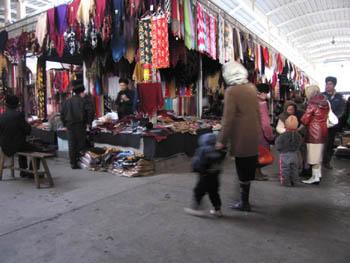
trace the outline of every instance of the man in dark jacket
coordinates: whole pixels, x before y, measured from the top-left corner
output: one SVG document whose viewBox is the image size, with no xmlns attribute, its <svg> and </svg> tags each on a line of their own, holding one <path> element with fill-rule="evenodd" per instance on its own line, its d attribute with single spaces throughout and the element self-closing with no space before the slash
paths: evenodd
<svg viewBox="0 0 350 263">
<path fill-rule="evenodd" d="M 133 91 L 132 91 L 128 89 L 128 85 L 129 81 L 126 79 L 121 78 L 119 81 L 120 87 L 121 87 L 121 91 L 119 92 L 117 97 L 116 104 L 118 107 L 118 115 L 119 119 L 123 119 L 129 115 L 133 114 L 133 109 L 132 111 L 134 96 Z"/>
<path fill-rule="evenodd" d="M 86 145 L 86 131 L 87 125 L 90 125 L 89 120 L 89 112 L 90 106 L 85 100 L 84 85 L 80 85 L 73 88 L 73 92 L 76 94 L 71 98 L 64 102 L 61 113 L 61 119 L 63 123 L 64 127 L 68 128 L 68 135 L 69 151 L 70 161 L 72 169 L 78 169 L 78 162 L 80 155 L 80 151 L 84 149 Z"/>
<path fill-rule="evenodd" d="M 6 105 L 7 109 L 0 117 L 0 144 L 1 148 L 5 155 L 9 157 L 13 156 L 17 152 L 27 152 L 36 151 L 35 146 L 31 144 L 26 142 L 26 136 L 31 133 L 31 126 L 26 122 L 25 117 L 23 113 L 16 110 L 18 106 L 19 101 L 17 96 L 13 95 L 6 95 Z M 19 156 L 19 167 L 23 169 L 27 169 L 27 158 L 23 156 Z M 29 173 L 21 172 L 21 177 L 26 177 L 30 175 Z"/>
<path fill-rule="evenodd" d="M 344 112 L 345 108 L 345 101 L 343 98 L 342 94 L 336 92 L 335 87 L 337 83 L 337 79 L 334 77 L 329 76 L 325 79 L 326 85 L 326 91 L 322 95 L 326 96 L 331 105 L 331 108 L 333 112 L 338 118 L 339 119 L 341 118 Z M 332 165 L 330 164 L 332 157 L 335 137 L 339 127 L 340 126 L 336 125 L 328 129 L 328 138 L 326 144 L 325 144 L 323 160 L 323 166 L 328 169 L 333 169 Z"/>
</svg>

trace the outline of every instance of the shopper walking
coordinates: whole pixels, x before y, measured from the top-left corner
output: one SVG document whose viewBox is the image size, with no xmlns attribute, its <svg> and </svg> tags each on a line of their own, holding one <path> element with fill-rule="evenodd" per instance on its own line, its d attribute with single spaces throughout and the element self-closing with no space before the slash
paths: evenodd
<svg viewBox="0 0 350 263">
<path fill-rule="evenodd" d="M 216 140 L 217 140 L 216 135 L 210 133 L 202 135 L 199 139 L 199 146 L 195 153 L 193 165 L 193 171 L 198 173 L 198 181 L 193 191 L 194 192 L 193 203 L 190 208 L 185 208 L 185 212 L 186 212 L 192 215 L 199 216 L 206 215 L 200 208 L 201 202 L 203 197 L 208 193 L 211 202 L 213 206 L 213 208 L 210 213 L 219 217 L 223 216 L 222 215 L 221 208 L 221 199 L 219 193 L 219 177 L 221 170 L 221 165 L 225 157 L 226 153 L 215 148 Z"/>
<path fill-rule="evenodd" d="M 68 134 L 69 152 L 71 168 L 74 169 L 79 169 L 78 162 L 80 157 L 80 153 L 86 146 L 86 130 L 87 126 L 92 125 L 89 122 L 89 115 L 91 110 L 91 106 L 85 101 L 84 85 L 80 85 L 73 88 L 73 92 L 75 93 L 71 98 L 64 102 L 61 113 L 61 119 L 63 123 L 64 127 L 68 128 Z"/>
<path fill-rule="evenodd" d="M 227 87 L 224 98 L 224 113 L 222 123 L 222 129 L 216 147 L 221 150 L 225 145 L 230 145 L 230 152 L 235 158 L 236 168 L 240 184 L 241 192 L 241 198 L 240 202 L 232 206 L 232 208 L 244 211 L 250 211 L 251 209 L 249 202 L 249 198 L 251 181 L 255 179 L 255 174 L 258 158 L 258 147 L 261 129 L 260 122 L 260 113 L 256 87 L 247 80 L 248 74 L 247 70 L 240 64 L 234 61 L 230 61 L 223 66 L 223 77 Z"/>
<path fill-rule="evenodd" d="M 322 95 L 326 96 L 331 105 L 331 109 L 338 118 L 339 121 L 344 112 L 345 108 L 345 101 L 340 93 L 337 93 L 335 89 L 338 80 L 334 77 L 329 76 L 325 79 L 326 85 L 326 91 Z M 339 129 L 339 125 L 336 125 L 328 129 L 328 134 L 327 141 L 325 145 L 323 159 L 323 166 L 328 169 L 333 169 L 331 162 L 332 157 L 333 153 L 334 142 L 336 134 Z"/>
<path fill-rule="evenodd" d="M 257 84 L 258 96 L 261 124 L 260 122 L 261 127 L 261 131 L 260 135 L 259 144 L 263 147 L 269 150 L 270 150 L 270 144 L 274 141 L 275 137 L 272 130 L 271 124 L 268 107 L 266 99 L 269 92 L 269 85 L 267 84 Z M 261 171 L 262 167 L 258 165 L 257 170 L 256 168 L 255 180 L 259 181 L 263 181 L 268 180 L 267 176 Z"/>
<path fill-rule="evenodd" d="M 307 161 L 312 167 L 312 175 L 310 179 L 302 182 L 308 184 L 318 184 L 322 178 L 321 167 L 324 144 L 326 143 L 328 130 L 327 125 L 328 114 L 330 109 L 329 108 L 328 102 L 326 97 L 320 93 L 320 88 L 317 86 L 310 86 L 306 88 L 305 94 L 308 100 L 308 103 L 306 111 L 301 120 L 302 122 L 307 128 L 306 142 L 307 146 Z"/>
</svg>

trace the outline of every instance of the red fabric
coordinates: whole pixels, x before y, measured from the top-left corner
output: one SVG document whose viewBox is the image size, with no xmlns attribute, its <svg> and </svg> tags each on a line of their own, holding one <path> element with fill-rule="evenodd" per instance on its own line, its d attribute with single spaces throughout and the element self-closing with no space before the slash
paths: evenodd
<svg viewBox="0 0 350 263">
<path fill-rule="evenodd" d="M 267 48 L 263 47 L 263 53 L 265 65 L 268 67 L 269 63 L 269 53 Z"/>
<path fill-rule="evenodd" d="M 105 11 L 107 7 L 107 0 L 99 0 L 95 2 L 96 9 L 94 10 L 96 11 L 94 19 L 95 27 L 98 31 L 99 32 L 101 28 L 105 15 Z"/>
<path fill-rule="evenodd" d="M 272 78 L 272 88 L 274 89 L 277 83 L 277 75 L 275 71 Z"/>
<path fill-rule="evenodd" d="M 163 140 L 167 139 L 167 136 L 162 136 L 156 133 L 146 133 L 146 136 L 149 137 L 154 137 L 157 142 L 159 142 Z"/>
<path fill-rule="evenodd" d="M 77 19 L 76 21 L 77 16 L 77 12 L 80 4 L 80 0 L 76 0 L 74 1 L 68 5 L 67 12 L 67 18 L 68 26 L 74 27 L 73 28 L 77 26 Z"/>
<path fill-rule="evenodd" d="M 320 95 L 314 98 L 310 99 L 305 113 L 301 119 L 301 121 L 307 128 L 306 143 L 322 144 L 326 142 L 328 133 L 327 122 L 329 110 L 329 105 L 326 97 L 320 94 Z"/>
<path fill-rule="evenodd" d="M 280 53 L 278 55 L 277 64 L 278 72 L 281 74 L 283 71 L 283 64 L 282 59 Z"/>
<path fill-rule="evenodd" d="M 160 83 L 140 83 L 138 87 L 139 94 L 140 98 L 140 102 L 139 111 L 148 115 L 148 116 L 152 116 L 157 110 L 162 108 L 163 106 L 164 101 L 162 91 L 162 87 Z"/>
<path fill-rule="evenodd" d="M 171 90 L 170 83 L 166 83 L 165 96 L 165 98 L 170 98 L 171 96 Z"/>
<path fill-rule="evenodd" d="M 170 63 L 169 58 L 169 51 L 168 30 L 167 15 L 162 16 L 164 17 L 158 18 L 153 18 L 151 19 L 152 31 L 152 63 L 154 68 L 168 68 Z"/>
<path fill-rule="evenodd" d="M 181 0 L 179 4 L 180 14 L 180 26 L 181 24 L 180 28 L 184 26 L 184 8 L 183 3 Z M 183 30 L 179 30 L 182 31 L 180 32 L 181 34 L 181 39 L 184 39 L 184 35 L 183 33 L 185 32 L 182 32 Z"/>
</svg>

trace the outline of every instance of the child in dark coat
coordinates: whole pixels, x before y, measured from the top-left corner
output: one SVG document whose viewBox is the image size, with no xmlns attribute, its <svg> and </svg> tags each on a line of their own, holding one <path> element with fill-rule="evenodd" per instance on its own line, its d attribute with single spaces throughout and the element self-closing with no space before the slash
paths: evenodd
<svg viewBox="0 0 350 263">
<path fill-rule="evenodd" d="M 297 181 L 299 172 L 299 153 L 301 145 L 302 139 L 296 130 L 298 126 L 298 120 L 294 115 L 290 115 L 285 121 L 286 131 L 280 135 L 277 139 L 275 143 L 276 148 L 280 153 L 280 181 L 283 186 L 294 186 L 294 183 Z"/>
<path fill-rule="evenodd" d="M 199 210 L 202 199 L 207 192 L 211 202 L 214 208 L 210 213 L 219 217 L 223 216 L 222 215 L 221 210 L 221 200 L 219 194 L 219 175 L 221 171 L 221 165 L 224 159 L 226 154 L 224 151 L 218 150 L 215 147 L 216 142 L 217 138 L 214 134 L 209 133 L 202 135 L 199 139 L 199 145 L 200 147 L 196 150 L 193 163 L 193 171 L 199 173 L 198 181 L 194 189 L 194 202 L 191 208 L 185 208 L 185 212 L 186 212 L 192 215 L 201 216 L 205 215 L 203 211 Z"/>
</svg>

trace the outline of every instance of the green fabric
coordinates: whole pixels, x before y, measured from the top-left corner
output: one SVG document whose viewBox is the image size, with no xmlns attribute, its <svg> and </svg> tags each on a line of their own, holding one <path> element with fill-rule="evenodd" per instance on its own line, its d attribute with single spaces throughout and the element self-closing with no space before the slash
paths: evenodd
<svg viewBox="0 0 350 263">
<path fill-rule="evenodd" d="M 193 11 L 190 11 L 190 8 L 188 4 L 188 0 L 184 0 L 184 6 L 183 4 L 184 14 L 184 24 L 185 34 L 185 38 L 184 43 L 185 41 L 185 45 L 190 51 L 192 48 L 192 32 L 191 28 L 190 13 L 188 13 Z"/>
</svg>

